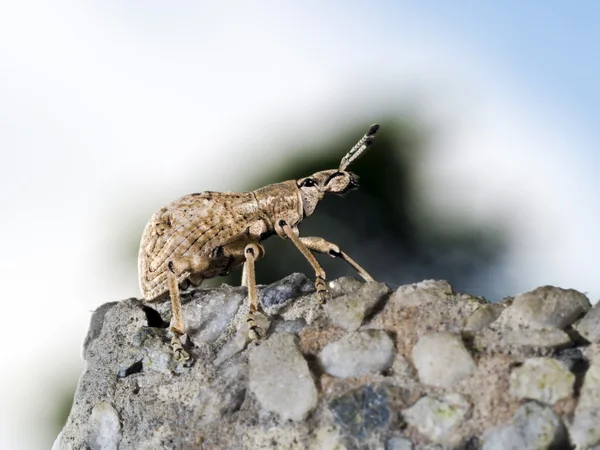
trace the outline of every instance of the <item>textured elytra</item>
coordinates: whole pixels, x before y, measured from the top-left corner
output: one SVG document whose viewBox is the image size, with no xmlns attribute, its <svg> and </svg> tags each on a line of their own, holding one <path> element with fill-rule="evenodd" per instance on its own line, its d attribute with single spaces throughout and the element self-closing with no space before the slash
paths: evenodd
<svg viewBox="0 0 600 450">
<path fill-rule="evenodd" d="M 220 254 L 219 249 L 226 244 L 238 241 L 242 248 L 250 241 L 249 236 L 244 239 L 247 230 L 253 225 L 262 222 L 258 201 L 255 192 L 241 193 L 227 193 L 205 192 L 185 196 L 169 204 L 154 214 L 143 232 L 140 248 L 139 261 L 140 287 L 145 299 L 152 300 L 168 291 L 167 276 L 168 262 L 174 258 L 202 258 L 210 262 L 204 272 L 199 275 L 203 278 L 226 274 L 230 270 L 241 265 L 243 260 Z M 177 278 L 180 283 L 191 275 L 191 271 L 185 271 Z"/>
</svg>

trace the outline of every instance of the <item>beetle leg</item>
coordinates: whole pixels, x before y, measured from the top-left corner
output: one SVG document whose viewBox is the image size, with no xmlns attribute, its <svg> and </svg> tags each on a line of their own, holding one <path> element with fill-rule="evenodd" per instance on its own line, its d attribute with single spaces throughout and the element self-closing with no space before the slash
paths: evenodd
<svg viewBox="0 0 600 450">
<path fill-rule="evenodd" d="M 331 255 L 329 256 L 340 258 L 346 262 L 355 269 L 358 274 L 367 282 L 371 282 L 375 281 L 373 277 L 349 256 L 345 253 L 336 245 L 325 240 L 325 239 L 318 237 L 300 237 L 299 239 L 311 250 L 317 252 Z"/>
<path fill-rule="evenodd" d="M 185 333 L 181 310 L 181 303 L 180 292 L 177 279 L 177 275 L 172 270 L 172 264 L 169 264 L 168 279 L 169 291 L 171 300 L 172 316 L 171 331 L 173 334 L 171 341 L 171 346 L 174 353 L 174 359 L 177 361 L 187 361 L 190 357 L 183 347 L 180 337 Z"/>
<path fill-rule="evenodd" d="M 242 276 L 242 285 L 246 285 L 248 289 L 249 313 L 247 318 L 247 322 L 249 331 L 249 338 L 252 340 L 258 340 L 261 336 L 260 330 L 253 315 L 258 311 L 258 299 L 256 287 L 255 270 L 255 260 L 260 258 L 264 253 L 264 249 L 259 244 L 251 243 L 246 246 L 244 250 L 244 255 L 245 259 Z"/>
<path fill-rule="evenodd" d="M 324 270 L 306 245 L 288 224 L 283 220 L 278 223 L 286 235 L 296 246 L 312 266 L 315 272 L 315 287 L 318 299 L 321 304 L 325 304 L 330 297 L 330 295 L 325 282 L 326 275 Z"/>
</svg>

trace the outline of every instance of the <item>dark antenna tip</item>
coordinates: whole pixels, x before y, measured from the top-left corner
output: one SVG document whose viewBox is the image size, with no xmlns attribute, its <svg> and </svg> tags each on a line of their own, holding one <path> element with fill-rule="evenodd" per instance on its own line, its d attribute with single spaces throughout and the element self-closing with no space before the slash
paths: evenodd
<svg viewBox="0 0 600 450">
<path fill-rule="evenodd" d="M 374 124 L 370 126 L 366 134 L 368 136 L 374 136 L 378 131 L 380 127 L 380 125 L 378 124 Z"/>
</svg>

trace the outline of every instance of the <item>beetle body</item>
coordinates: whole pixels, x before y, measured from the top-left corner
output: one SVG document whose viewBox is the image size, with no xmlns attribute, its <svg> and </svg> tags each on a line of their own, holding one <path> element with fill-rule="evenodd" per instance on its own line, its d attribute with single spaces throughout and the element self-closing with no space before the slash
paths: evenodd
<svg viewBox="0 0 600 450">
<path fill-rule="evenodd" d="M 187 195 L 165 206 L 154 214 L 144 230 L 139 255 L 140 288 L 145 299 L 149 301 L 155 300 L 168 291 L 167 274 L 169 270 L 168 264 L 175 258 L 205 259 L 208 264 L 201 274 L 187 271 L 178 274 L 178 284 L 191 277 L 195 285 L 202 279 L 228 274 L 232 269 L 240 267 L 244 261 L 243 253 L 227 250 L 240 248 L 243 250 L 248 243 L 260 241 L 276 233 L 273 217 L 280 217 L 295 227 L 303 218 L 299 191 L 294 181 L 288 181 L 245 193 L 209 192 Z"/>
<path fill-rule="evenodd" d="M 246 193 L 222 192 L 205 192 L 187 195 L 163 207 L 152 216 L 142 235 L 138 260 L 140 287 L 146 301 L 166 301 L 166 292 L 170 295 L 173 314 L 171 330 L 174 334 L 172 345 L 178 359 L 189 358 L 178 337 L 184 333 L 179 285 L 187 280 L 197 285 L 204 279 L 227 274 L 233 269 L 244 265 L 242 284 L 248 286 L 250 310 L 248 321 L 251 339 L 257 339 L 260 335 L 254 323 L 253 314 L 257 311 L 258 305 L 254 275 L 254 263 L 265 255 L 260 241 L 274 235 L 291 240 L 306 258 L 315 271 L 315 286 L 321 303 L 325 302 L 328 294 L 325 282 L 325 273 L 311 252 L 318 252 L 341 258 L 349 264 L 367 281 L 373 281 L 372 277 L 337 246 L 318 237 L 299 237 L 298 224 L 313 213 L 319 201 L 328 193 L 341 194 L 358 187 L 357 176 L 346 170 L 347 166 L 372 144 L 379 126 L 374 124 L 342 160 L 338 169 L 320 171 L 308 177 L 272 184 Z"/>
</svg>

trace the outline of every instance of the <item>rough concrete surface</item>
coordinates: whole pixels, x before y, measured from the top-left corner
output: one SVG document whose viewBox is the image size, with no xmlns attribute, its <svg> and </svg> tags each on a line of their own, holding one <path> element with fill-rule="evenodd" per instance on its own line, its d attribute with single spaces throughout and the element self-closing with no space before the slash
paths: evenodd
<svg viewBox="0 0 600 450">
<path fill-rule="evenodd" d="M 183 294 L 183 313 L 187 334 L 183 342 L 193 358 L 183 363 L 172 360 L 168 325 L 171 315 L 168 303 L 147 304 L 135 298 L 105 304 L 93 314 L 83 350 L 85 365 L 68 419 L 53 449 L 307 449 L 311 450 L 406 449 L 600 449 L 600 345 L 597 338 L 597 309 L 579 292 L 546 286 L 493 305 L 482 298 L 456 293 L 447 282 L 428 280 L 391 291 L 386 285 L 344 278 L 330 282 L 331 305 L 319 307 L 310 281 L 304 275 L 294 274 L 260 290 L 262 313 L 256 319 L 267 331 L 265 338 L 255 343 L 246 338 L 247 293 L 244 287 L 193 288 Z"/>
</svg>

